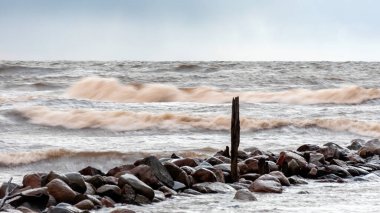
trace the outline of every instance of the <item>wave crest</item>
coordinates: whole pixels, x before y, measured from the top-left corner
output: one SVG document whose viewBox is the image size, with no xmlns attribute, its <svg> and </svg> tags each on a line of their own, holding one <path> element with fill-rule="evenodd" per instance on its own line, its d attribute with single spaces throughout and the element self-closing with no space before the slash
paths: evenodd
<svg viewBox="0 0 380 213">
<path fill-rule="evenodd" d="M 375 88 L 369 89 L 356 86 L 338 88 L 315 90 L 301 89 L 297 89 L 275 92 L 257 92 L 253 91 L 231 92 L 219 90 L 211 87 L 180 88 L 172 85 L 156 84 L 131 84 L 123 85 L 117 79 L 111 78 L 89 77 L 77 82 L 68 89 L 67 95 L 72 98 L 119 102 L 190 102 L 213 103 L 227 103 L 231 101 L 232 97 L 239 96 L 242 102 L 253 103 L 263 103 L 272 102 L 292 104 L 358 104 L 367 101 L 380 98 L 380 89 Z"/>
</svg>

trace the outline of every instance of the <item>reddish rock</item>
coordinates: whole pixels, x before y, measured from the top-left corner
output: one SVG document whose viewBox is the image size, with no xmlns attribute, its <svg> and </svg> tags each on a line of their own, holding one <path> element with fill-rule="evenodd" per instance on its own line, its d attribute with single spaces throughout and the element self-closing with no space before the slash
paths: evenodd
<svg viewBox="0 0 380 213">
<path fill-rule="evenodd" d="M 99 175 L 104 176 L 105 174 L 100 170 L 90 166 L 87 167 L 79 171 L 80 174 L 82 175 L 86 175 L 90 176 Z"/>
<path fill-rule="evenodd" d="M 211 171 L 207 169 L 203 168 L 199 169 L 192 174 L 192 176 L 197 183 L 208 182 L 216 182 L 217 180 L 216 175 Z"/>
<path fill-rule="evenodd" d="M 75 207 L 79 208 L 77 209 L 86 210 L 91 210 L 95 208 L 95 205 L 90 200 L 86 199 L 87 200 L 83 200 L 79 202 L 76 205 L 75 203 Z"/>
<path fill-rule="evenodd" d="M 115 175 L 121 172 L 125 172 L 130 170 L 134 168 L 136 166 L 132 165 L 124 165 L 116 167 L 115 167 L 109 170 L 106 175 L 109 176 L 117 176 Z"/>
<path fill-rule="evenodd" d="M 140 165 L 129 171 L 129 172 L 134 175 L 139 179 L 148 185 L 154 187 L 152 188 L 157 188 L 161 186 L 162 185 L 158 179 L 154 174 L 150 166 L 144 165 Z"/>
<path fill-rule="evenodd" d="M 58 203 L 60 202 L 71 203 L 73 202 L 76 196 L 76 192 L 69 187 L 66 183 L 59 179 L 54 179 L 48 183 L 47 185 L 48 191 L 48 193 L 53 196 Z"/>
<path fill-rule="evenodd" d="M 184 158 L 180 159 L 176 159 L 171 162 L 173 163 L 179 167 L 186 166 L 194 167 L 198 166 L 198 164 L 194 159 L 190 158 Z"/>
<path fill-rule="evenodd" d="M 23 182 L 22 180 L 23 187 L 27 187 L 36 188 L 42 187 L 41 186 L 42 177 L 41 174 L 37 173 L 30 173 L 32 174 L 28 174 L 23 177 Z"/>
</svg>

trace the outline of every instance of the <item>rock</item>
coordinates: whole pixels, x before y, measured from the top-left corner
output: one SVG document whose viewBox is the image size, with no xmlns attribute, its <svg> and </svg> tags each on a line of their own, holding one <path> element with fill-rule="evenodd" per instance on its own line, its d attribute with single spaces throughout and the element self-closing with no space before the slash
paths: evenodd
<svg viewBox="0 0 380 213">
<path fill-rule="evenodd" d="M 51 171 L 46 175 L 42 176 L 41 185 L 41 186 L 45 186 L 47 184 L 51 181 L 55 179 L 59 179 L 66 183 L 68 183 L 69 182 L 66 176 L 59 174 L 53 171 Z"/>
<path fill-rule="evenodd" d="M 126 184 L 130 185 L 136 192 L 143 195 L 148 198 L 148 199 L 153 200 L 154 196 L 154 192 L 152 188 L 144 183 L 144 182 L 140 180 L 135 176 L 131 174 L 124 174 L 119 178 L 119 182 L 118 183 L 119 187 L 123 187 Z"/>
<path fill-rule="evenodd" d="M 242 175 L 248 173 L 249 173 L 248 170 L 248 166 L 243 162 L 239 162 L 238 165 L 238 170 L 240 175 Z"/>
<path fill-rule="evenodd" d="M 231 163 L 231 159 L 224 156 L 213 156 L 220 160 L 224 162 L 225 163 L 229 163 L 230 164 Z"/>
<path fill-rule="evenodd" d="M 231 173 L 231 164 L 226 164 L 222 163 L 224 164 L 219 164 L 214 166 L 215 169 L 219 169 L 225 172 L 227 172 Z"/>
<path fill-rule="evenodd" d="M 246 152 L 239 150 L 238 151 L 238 158 L 244 160 L 248 158 L 249 158 L 249 156 Z"/>
<path fill-rule="evenodd" d="M 291 175 L 296 175 L 300 174 L 301 167 L 300 166 L 297 162 L 296 160 L 292 159 L 291 161 L 290 159 L 290 163 L 289 161 L 287 165 L 287 170 L 285 171 L 288 176 Z"/>
<path fill-rule="evenodd" d="M 194 167 L 198 166 L 198 164 L 194 159 L 190 158 L 184 158 L 180 159 L 176 159 L 171 162 L 173 163 L 179 167 L 186 166 Z"/>
<path fill-rule="evenodd" d="M 130 170 L 134 168 L 136 166 L 132 165 L 124 165 L 116 167 L 115 167 L 109 170 L 106 175 L 109 176 L 117 176 L 115 175 L 121 172 L 125 172 Z"/>
<path fill-rule="evenodd" d="M 248 189 L 249 185 L 247 184 L 235 183 L 231 183 L 233 184 L 227 184 L 232 187 L 236 190 L 244 189 Z"/>
<path fill-rule="evenodd" d="M 87 183 L 89 183 L 95 187 L 96 188 L 98 188 L 105 184 L 106 184 L 106 178 L 102 176 L 98 175 L 93 175 L 95 176 L 85 176 L 84 179 Z"/>
<path fill-rule="evenodd" d="M 145 204 L 149 204 L 153 201 L 148 198 L 142 195 L 138 194 L 137 194 L 134 201 L 138 204 L 142 205 Z"/>
<path fill-rule="evenodd" d="M 104 179 L 106 184 L 117 185 L 118 183 L 118 178 L 117 178 L 113 176 L 104 176 Z"/>
<path fill-rule="evenodd" d="M 6 195 L 6 191 L 8 187 L 9 189 L 9 191 L 16 190 L 21 188 L 20 186 L 14 183 L 11 183 L 5 182 L 1 185 L 0 190 L 0 199 L 4 197 Z"/>
<path fill-rule="evenodd" d="M 184 166 L 179 168 L 181 168 L 181 169 L 187 173 L 187 175 L 192 175 L 196 170 L 193 168 L 188 166 Z"/>
<path fill-rule="evenodd" d="M 214 167 L 209 163 L 205 161 L 204 161 L 200 163 L 199 164 L 199 165 L 193 168 L 196 170 L 201 169 L 199 168 L 204 168 L 209 169 Z"/>
<path fill-rule="evenodd" d="M 211 183 L 207 182 L 203 182 L 205 183 L 200 183 L 193 185 L 193 189 L 202 193 L 222 193 L 222 194 L 234 192 L 236 191 L 235 189 L 227 184 L 222 183 L 218 182 Z"/>
<path fill-rule="evenodd" d="M 83 175 L 91 176 L 98 175 L 104 176 L 105 174 L 100 170 L 90 166 L 87 167 L 79 171 L 80 174 Z"/>
<path fill-rule="evenodd" d="M 260 175 L 256 173 L 250 173 L 242 175 L 241 174 L 240 178 L 245 178 L 243 179 L 254 181 L 258 178 L 260 177 Z"/>
<path fill-rule="evenodd" d="M 282 172 L 278 171 L 273 171 L 269 173 L 271 175 L 275 177 L 280 181 L 281 185 L 286 186 L 290 186 L 290 182 L 289 181 Z"/>
<path fill-rule="evenodd" d="M 349 153 L 347 156 L 348 160 L 355 163 L 365 163 L 365 160 L 357 154 L 355 153 Z"/>
<path fill-rule="evenodd" d="M 244 201 L 257 201 L 257 198 L 254 196 L 252 192 L 247 189 L 242 189 L 238 190 L 235 194 L 234 199 Z"/>
<path fill-rule="evenodd" d="M 66 183 L 59 179 L 54 179 L 48 183 L 47 186 L 47 190 L 49 194 L 53 196 L 58 203 L 62 202 L 71 203 L 73 202 L 76 196 L 76 192 L 69 187 Z"/>
<path fill-rule="evenodd" d="M 355 139 L 351 141 L 351 143 L 347 148 L 351 150 L 359 150 L 365 142 L 364 140 L 360 139 Z"/>
<path fill-rule="evenodd" d="M 315 151 L 316 151 L 320 149 L 320 147 L 316 145 L 312 144 L 305 144 L 303 145 L 302 145 L 298 148 L 297 149 L 298 152 Z"/>
<path fill-rule="evenodd" d="M 347 163 L 341 160 L 337 159 L 333 159 L 329 162 L 332 164 L 339 166 L 343 168 L 347 168 Z"/>
<path fill-rule="evenodd" d="M 269 172 L 274 171 L 279 171 L 279 167 L 278 166 L 275 162 L 271 161 L 266 161 L 266 162 L 268 165 Z"/>
<path fill-rule="evenodd" d="M 277 165 L 282 166 L 285 162 L 287 163 L 293 160 L 297 163 L 300 168 L 308 166 L 307 165 L 307 163 L 305 159 L 301 156 L 295 153 L 287 151 L 283 152 L 281 152 L 279 158 L 277 162 Z"/>
<path fill-rule="evenodd" d="M 95 207 L 99 208 L 103 205 L 102 204 L 100 200 L 101 198 L 98 196 L 90 195 L 86 195 L 87 199 L 91 201 L 95 206 Z"/>
<path fill-rule="evenodd" d="M 165 197 L 172 197 L 172 196 L 177 194 L 177 192 L 173 190 L 166 186 L 163 186 L 159 188 L 160 191 L 164 193 Z"/>
<path fill-rule="evenodd" d="M 215 165 L 225 163 L 223 161 L 215 157 L 211 157 L 209 158 L 205 161 L 211 164 L 211 165 Z"/>
<path fill-rule="evenodd" d="M 158 201 L 164 201 L 166 198 L 164 193 L 158 190 L 154 190 L 154 192 L 155 196 L 153 201 L 157 200 Z"/>
<path fill-rule="evenodd" d="M 109 212 L 111 213 L 137 213 L 135 211 L 124 208 L 120 208 L 122 207 L 114 209 L 111 211 Z"/>
<path fill-rule="evenodd" d="M 83 194 L 90 195 L 95 195 L 96 191 L 96 190 L 92 184 L 85 182 L 86 186 L 86 192 Z"/>
<path fill-rule="evenodd" d="M 136 193 L 134 189 L 129 184 L 125 184 L 123 187 L 121 193 L 122 191 L 122 196 L 124 200 L 125 203 L 134 203 L 135 197 L 136 197 Z"/>
<path fill-rule="evenodd" d="M 160 181 L 164 184 L 169 187 L 173 187 L 174 183 L 172 177 L 167 170 L 157 158 L 153 156 L 149 156 L 138 162 L 149 166 L 151 167 L 153 173 L 156 177 Z"/>
<path fill-rule="evenodd" d="M 186 189 L 182 192 L 189 194 L 196 195 L 200 195 L 203 194 L 195 190 L 191 189 Z"/>
<path fill-rule="evenodd" d="M 48 211 L 46 212 L 51 213 L 81 213 L 82 211 L 76 207 L 66 203 L 59 203 L 57 206 L 49 207 Z"/>
<path fill-rule="evenodd" d="M 118 186 L 106 184 L 100 187 L 96 190 L 97 194 L 101 195 L 102 196 L 107 196 L 111 198 L 115 201 L 119 201 L 121 196 L 121 190 Z"/>
<path fill-rule="evenodd" d="M 153 171 L 150 166 L 142 164 L 136 167 L 129 171 L 130 173 L 134 175 L 139 179 L 148 185 L 153 187 L 154 188 L 159 188 L 162 184 L 154 174 Z M 169 176 L 171 175 L 169 174 L 168 174 Z"/>
<path fill-rule="evenodd" d="M 101 202 L 104 207 L 112 208 L 115 207 L 115 203 L 116 205 L 115 201 L 113 201 L 110 197 L 106 196 L 105 196 L 101 198 Z"/>
<path fill-rule="evenodd" d="M 42 175 L 38 173 L 32 173 L 30 174 L 26 174 L 23 178 L 23 182 L 22 180 L 23 187 L 28 187 L 28 186 L 32 188 L 39 188 L 41 187 Z"/>
<path fill-rule="evenodd" d="M 172 189 L 176 191 L 183 190 L 186 188 L 186 185 L 180 182 L 174 181 L 174 185 L 173 185 Z"/>
<path fill-rule="evenodd" d="M 309 163 L 315 164 L 317 166 L 321 166 L 325 164 L 326 164 L 325 158 L 323 154 L 319 153 L 312 152 L 314 153 L 310 153 L 309 157 L 310 155 Z"/>
<path fill-rule="evenodd" d="M 84 180 L 81 174 L 76 172 L 72 172 L 74 173 L 69 173 L 65 174 L 65 178 L 66 177 L 68 181 L 67 183 L 73 190 L 77 192 L 82 193 L 86 192 L 87 188 Z"/>
<path fill-rule="evenodd" d="M 261 192 L 278 193 L 282 193 L 282 186 L 280 181 L 275 177 L 271 175 L 267 174 L 263 175 L 256 180 L 250 185 L 249 190 L 255 192 Z"/>
<path fill-rule="evenodd" d="M 351 174 L 345 169 L 339 166 L 335 165 L 328 165 L 330 166 L 326 166 L 328 172 L 329 172 L 343 178 L 347 177 L 351 177 Z"/>
<path fill-rule="evenodd" d="M 256 159 L 250 158 L 248 159 L 247 159 L 243 162 L 247 165 L 248 169 L 247 172 L 250 173 L 258 173 L 259 171 L 258 160 Z"/>
<path fill-rule="evenodd" d="M 288 178 L 290 184 L 298 185 L 299 184 L 308 184 L 308 182 L 301 178 L 297 176 L 292 176 Z"/>
<path fill-rule="evenodd" d="M 10 204 L 15 207 L 23 206 L 26 207 L 31 210 L 40 212 L 41 211 L 45 209 L 49 200 L 49 196 L 46 187 L 42 187 L 40 188 L 35 188 L 26 190 L 21 192 L 20 195 L 22 196 L 18 196 L 10 200 Z"/>
<path fill-rule="evenodd" d="M 211 171 L 207 169 L 203 168 L 196 170 L 192 175 L 192 176 L 197 183 L 208 182 L 216 182 L 217 180 L 216 175 Z"/>
<path fill-rule="evenodd" d="M 191 185 L 191 181 L 186 172 L 180 168 L 176 165 L 170 162 L 165 162 L 164 165 L 167 170 L 173 179 L 174 180 L 180 182 L 184 184 L 188 187 Z"/>
<path fill-rule="evenodd" d="M 84 200 L 83 200 L 79 202 L 76 204 L 75 205 L 76 208 L 83 210 L 91 210 L 95 208 L 95 205 L 88 199 Z"/>
</svg>

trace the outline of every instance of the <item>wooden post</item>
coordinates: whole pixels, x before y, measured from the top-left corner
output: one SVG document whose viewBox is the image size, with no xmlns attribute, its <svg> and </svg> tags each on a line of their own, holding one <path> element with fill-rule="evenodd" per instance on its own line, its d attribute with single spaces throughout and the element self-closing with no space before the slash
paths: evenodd
<svg viewBox="0 0 380 213">
<path fill-rule="evenodd" d="M 240 129 L 239 108 L 239 97 L 235 97 L 232 101 L 232 108 L 231 129 L 231 177 L 233 182 L 237 182 L 239 179 L 239 174 L 237 162 L 238 153 L 238 149 L 240 141 Z"/>
</svg>

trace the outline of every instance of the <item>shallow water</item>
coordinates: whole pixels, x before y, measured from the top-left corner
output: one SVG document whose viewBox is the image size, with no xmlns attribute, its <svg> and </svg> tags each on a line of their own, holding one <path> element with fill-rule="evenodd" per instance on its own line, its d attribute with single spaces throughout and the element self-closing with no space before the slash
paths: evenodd
<svg viewBox="0 0 380 213">
<path fill-rule="evenodd" d="M 207 155 L 224 148 L 230 141 L 229 131 L 230 101 L 232 96 L 239 95 L 241 100 L 240 109 L 242 120 L 241 148 L 256 147 L 266 150 L 276 151 L 296 148 L 303 143 L 322 144 L 330 141 L 346 147 L 353 138 L 369 139 L 380 136 L 380 91 L 378 83 L 380 76 L 380 63 L 374 62 L 184 62 L 107 62 L 91 61 L 79 62 L 65 61 L 43 62 L 17 62 L 2 61 L 0 67 L 0 180 L 5 181 L 12 176 L 20 182 L 26 172 L 55 170 L 61 172 L 77 170 L 90 165 L 106 170 L 122 163 L 131 162 L 140 157 L 153 153 L 166 157 L 174 152 L 184 155 Z M 202 204 L 209 203 L 215 211 L 229 212 L 250 210 L 271 212 L 276 211 L 308 212 L 329 211 L 330 206 L 337 211 L 346 209 L 356 211 L 376 209 L 380 199 L 376 190 L 380 185 L 377 181 L 363 184 L 350 183 L 337 185 L 319 184 L 289 188 L 281 195 L 258 195 L 259 203 L 239 203 L 231 201 L 231 195 L 203 196 L 187 198 L 183 197 L 146 207 L 147 211 L 166 211 L 181 212 L 180 206 L 188 208 L 182 211 L 193 212 L 212 209 Z M 308 190 L 312 194 L 304 195 L 296 194 L 297 190 Z"/>
</svg>

